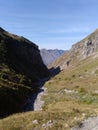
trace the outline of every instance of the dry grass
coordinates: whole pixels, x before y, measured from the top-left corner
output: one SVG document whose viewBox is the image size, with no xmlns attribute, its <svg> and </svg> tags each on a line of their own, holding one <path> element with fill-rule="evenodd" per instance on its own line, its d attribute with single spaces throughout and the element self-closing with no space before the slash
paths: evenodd
<svg viewBox="0 0 98 130">
<path fill-rule="evenodd" d="M 22 113 L 11 116 L 2 120 L 0 120 L 0 130 L 70 130 L 70 128 L 80 122 L 86 118 L 90 116 L 97 116 L 98 114 L 98 93 L 97 95 L 98 89 L 98 70 L 97 66 L 98 64 L 98 60 L 97 58 L 92 60 L 90 56 L 88 59 L 78 63 L 74 66 L 63 71 L 46 83 L 45 86 L 47 88 L 47 92 L 45 96 L 44 94 L 43 100 L 45 101 L 45 105 L 43 107 L 43 111 L 35 112 Z M 47 124 L 51 119 L 50 125 L 51 124 L 49 127 Z M 37 120 L 37 123 L 33 123 L 34 120 Z"/>
</svg>

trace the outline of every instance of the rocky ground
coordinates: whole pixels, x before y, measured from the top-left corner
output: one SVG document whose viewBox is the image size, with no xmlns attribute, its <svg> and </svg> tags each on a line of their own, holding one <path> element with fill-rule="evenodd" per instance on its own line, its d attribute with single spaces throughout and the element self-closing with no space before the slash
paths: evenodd
<svg viewBox="0 0 98 130">
<path fill-rule="evenodd" d="M 42 91 L 39 93 L 34 103 L 34 109 L 35 111 L 42 110 L 42 106 L 44 105 L 44 101 L 41 99 L 44 94 L 45 96 L 46 92 L 46 88 L 43 87 Z"/>
<path fill-rule="evenodd" d="M 91 117 L 86 120 L 82 122 L 78 125 L 71 129 L 72 130 L 98 130 L 98 117 Z"/>
</svg>

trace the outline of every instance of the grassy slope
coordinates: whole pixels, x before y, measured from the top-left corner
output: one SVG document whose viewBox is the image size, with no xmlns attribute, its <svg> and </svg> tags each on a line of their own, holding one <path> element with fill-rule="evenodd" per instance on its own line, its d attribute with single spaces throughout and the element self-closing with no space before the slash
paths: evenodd
<svg viewBox="0 0 98 130">
<path fill-rule="evenodd" d="M 3 117 L 7 116 L 7 115 L 21 111 L 22 111 L 23 104 L 24 104 L 28 94 L 29 96 L 30 94 L 32 91 L 32 89 L 30 87 L 26 86 L 24 82 L 26 82 L 26 80 L 23 75 L 18 74 L 12 70 L 10 70 L 8 66 L 3 64 L 3 65 L 0 66 L 0 105 L 1 103 L 0 108 L 0 118 Z"/>
<path fill-rule="evenodd" d="M 50 126 L 47 126 L 47 130 L 68 130 L 74 125 L 78 123 L 89 116 L 94 116 L 98 115 L 98 57 L 93 56 L 83 61 L 79 62 L 73 66 L 69 67 L 65 70 L 64 70 L 45 84 L 45 85 L 47 89 L 47 94 L 42 98 L 45 100 L 45 104 L 43 108 L 43 111 L 18 114 L 9 117 L 2 120 L 0 120 L 0 130 L 26 130 L 37 129 L 44 130 L 45 128 L 43 124 L 47 124 L 48 121 L 51 120 Z M 36 124 L 32 123 L 35 119 L 39 122 Z"/>
</svg>

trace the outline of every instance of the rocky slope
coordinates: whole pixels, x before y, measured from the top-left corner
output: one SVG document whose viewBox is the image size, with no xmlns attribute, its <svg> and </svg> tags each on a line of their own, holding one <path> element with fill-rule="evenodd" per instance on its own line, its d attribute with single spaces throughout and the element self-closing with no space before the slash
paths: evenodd
<svg viewBox="0 0 98 130">
<path fill-rule="evenodd" d="M 45 64 L 46 66 L 47 64 L 47 66 L 53 62 L 62 55 L 65 51 L 63 50 L 53 49 L 55 50 L 49 49 L 50 50 L 44 49 L 42 49 L 40 50 L 43 61 Z"/>
<path fill-rule="evenodd" d="M 40 52 L 37 45 L 28 40 L 23 37 L 22 37 L 9 33 L 3 29 L 1 27 L 0 30 L 0 105 L 0 117 L 2 117 L 14 112 L 17 112 L 22 111 L 23 108 L 22 108 L 28 95 L 38 87 L 38 83 L 41 78 L 44 78 L 49 76 L 49 72 L 45 65 L 44 64 L 40 55 Z"/>
<path fill-rule="evenodd" d="M 58 61 L 56 61 L 50 66 L 59 66 L 63 69 L 69 66 L 70 65 L 75 64 L 75 63 L 87 58 L 88 57 L 91 55 L 94 55 L 92 54 L 97 53 L 98 47 L 98 30 L 97 28 L 94 32 L 79 42 L 73 45 L 71 49 L 57 60 Z"/>
</svg>

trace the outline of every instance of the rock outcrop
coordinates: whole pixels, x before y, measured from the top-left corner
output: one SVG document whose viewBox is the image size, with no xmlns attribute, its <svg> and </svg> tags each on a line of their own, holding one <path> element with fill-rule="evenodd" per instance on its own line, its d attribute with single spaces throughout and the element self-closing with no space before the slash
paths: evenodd
<svg viewBox="0 0 98 130">
<path fill-rule="evenodd" d="M 51 63 L 51 67 L 54 66 L 60 66 L 61 69 L 64 69 L 70 65 L 72 65 L 86 58 L 94 54 L 95 53 L 97 53 L 98 49 L 98 29 L 96 30 L 91 34 L 79 42 L 71 46 L 73 47 L 66 53 L 62 55 L 64 56 L 62 56 L 52 64 Z"/>
</svg>

